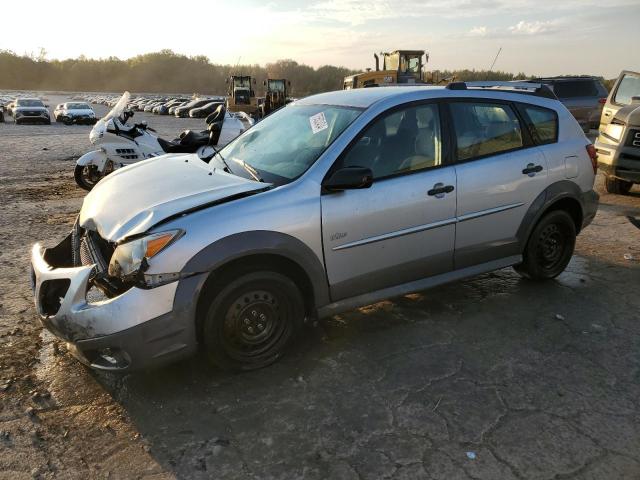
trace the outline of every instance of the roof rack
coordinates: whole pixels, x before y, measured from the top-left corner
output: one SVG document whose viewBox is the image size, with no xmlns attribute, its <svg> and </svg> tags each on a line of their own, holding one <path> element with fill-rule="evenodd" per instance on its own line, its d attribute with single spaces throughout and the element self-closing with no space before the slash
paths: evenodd
<svg viewBox="0 0 640 480">
<path fill-rule="evenodd" d="M 516 93 L 527 94 L 540 97 L 555 99 L 557 98 L 551 89 L 545 84 L 528 81 L 485 81 L 463 82 L 452 82 L 445 87 L 451 90 L 467 90 L 471 89 L 490 90 L 495 90 L 506 91 L 512 93 Z"/>
</svg>

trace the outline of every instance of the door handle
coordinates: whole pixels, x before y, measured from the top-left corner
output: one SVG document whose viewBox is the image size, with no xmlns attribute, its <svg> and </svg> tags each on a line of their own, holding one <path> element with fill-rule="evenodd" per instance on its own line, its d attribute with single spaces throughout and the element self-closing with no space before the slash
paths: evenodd
<svg viewBox="0 0 640 480">
<path fill-rule="evenodd" d="M 434 196 L 437 198 L 443 198 L 445 194 L 450 193 L 454 191 L 454 185 L 446 185 L 446 186 L 442 183 L 436 183 L 432 189 L 428 190 L 427 194 L 430 196 Z"/>
<path fill-rule="evenodd" d="M 535 174 L 541 172 L 544 168 L 540 165 L 534 165 L 533 163 L 529 163 L 526 168 L 522 170 L 522 173 L 527 175 L 531 177 L 535 176 Z"/>
</svg>

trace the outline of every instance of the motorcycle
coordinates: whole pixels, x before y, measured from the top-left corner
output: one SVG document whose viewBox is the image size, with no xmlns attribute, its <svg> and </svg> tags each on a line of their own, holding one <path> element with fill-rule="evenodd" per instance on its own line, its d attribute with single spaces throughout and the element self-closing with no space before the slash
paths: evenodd
<svg viewBox="0 0 640 480">
<path fill-rule="evenodd" d="M 171 153 L 195 153 L 206 162 L 214 155 L 217 149 L 224 146 L 253 125 L 254 121 L 249 115 L 227 112 L 223 104 L 209 120 L 207 130 L 199 132 L 188 130 L 181 133 L 179 138 L 169 141 L 158 136 L 155 131 L 144 122 L 128 125 L 127 123 L 134 115 L 133 111 L 127 108 L 131 98 L 129 92 L 125 92 L 108 114 L 96 122 L 90 133 L 90 142 L 98 148 L 81 156 L 77 161 L 74 172 L 75 181 L 82 188 L 89 191 L 104 177 L 115 170 L 143 160 Z"/>
</svg>

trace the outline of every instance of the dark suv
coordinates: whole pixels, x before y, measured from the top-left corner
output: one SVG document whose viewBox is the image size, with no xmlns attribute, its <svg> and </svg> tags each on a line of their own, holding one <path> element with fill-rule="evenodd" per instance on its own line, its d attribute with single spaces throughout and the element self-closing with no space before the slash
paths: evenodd
<svg viewBox="0 0 640 480">
<path fill-rule="evenodd" d="M 585 132 L 598 128 L 603 107 L 606 101 L 608 92 L 599 78 L 588 76 L 580 76 L 578 77 L 558 77 L 540 78 L 533 81 L 547 84 L 553 91 L 558 98 L 574 116 Z"/>
</svg>

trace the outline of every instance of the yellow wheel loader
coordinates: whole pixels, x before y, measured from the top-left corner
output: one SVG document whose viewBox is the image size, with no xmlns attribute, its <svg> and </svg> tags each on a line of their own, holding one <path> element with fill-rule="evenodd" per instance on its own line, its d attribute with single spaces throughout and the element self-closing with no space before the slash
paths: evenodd
<svg viewBox="0 0 640 480">
<path fill-rule="evenodd" d="M 404 84 L 425 84 L 426 82 L 423 66 L 427 63 L 429 57 L 424 50 L 397 50 L 390 53 L 381 53 L 382 61 L 382 66 L 380 69 L 380 58 L 378 54 L 374 54 L 375 62 L 375 71 L 369 69 L 365 72 L 345 77 L 343 87 L 343 89 L 347 89 Z"/>
<path fill-rule="evenodd" d="M 232 75 L 227 80 L 228 87 L 227 98 L 227 110 L 230 112 L 244 112 L 253 116 L 257 115 L 259 111 L 258 103 L 253 86 L 256 80 L 249 76 L 241 76 Z"/>
</svg>

